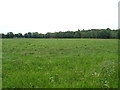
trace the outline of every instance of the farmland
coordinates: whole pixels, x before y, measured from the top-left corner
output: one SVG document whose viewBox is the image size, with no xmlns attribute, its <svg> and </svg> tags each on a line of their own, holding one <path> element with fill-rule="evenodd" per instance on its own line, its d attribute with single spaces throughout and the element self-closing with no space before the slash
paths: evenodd
<svg viewBox="0 0 120 90">
<path fill-rule="evenodd" d="M 3 39 L 2 42 L 2 56 L 2 72 L 3 84 L 3 88 L 117 88 L 118 86 L 118 40 L 116 39 Z"/>
</svg>

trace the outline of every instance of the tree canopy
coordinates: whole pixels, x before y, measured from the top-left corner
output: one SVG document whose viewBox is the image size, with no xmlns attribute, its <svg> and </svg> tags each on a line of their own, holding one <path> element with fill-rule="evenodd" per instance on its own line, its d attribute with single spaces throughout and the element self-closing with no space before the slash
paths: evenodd
<svg viewBox="0 0 120 90">
<path fill-rule="evenodd" d="M 118 39 L 120 36 L 119 30 L 112 30 L 109 28 L 105 29 L 98 29 L 84 30 L 79 30 L 78 28 L 78 31 L 69 31 L 61 32 L 63 31 L 55 32 L 53 33 L 49 32 L 45 34 L 40 33 L 36 32 L 30 32 L 23 34 L 22 33 L 14 34 L 13 32 L 9 32 L 6 34 L 2 33 L 2 38 L 101 38 L 106 39 L 113 38 Z"/>
</svg>

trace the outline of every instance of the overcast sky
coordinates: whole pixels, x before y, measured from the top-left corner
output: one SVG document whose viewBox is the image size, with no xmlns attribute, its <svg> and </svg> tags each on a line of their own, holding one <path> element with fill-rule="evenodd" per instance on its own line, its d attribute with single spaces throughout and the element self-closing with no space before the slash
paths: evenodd
<svg viewBox="0 0 120 90">
<path fill-rule="evenodd" d="M 116 29 L 118 28 L 118 1 L 120 0 L 0 0 L 0 33 L 6 33 L 11 31 L 12 32 L 17 33 L 36 32 L 42 33 L 51 32 L 62 31 L 66 31 L 70 30 L 71 31 L 75 31 L 79 29 L 103 29 L 107 28 Z"/>
</svg>

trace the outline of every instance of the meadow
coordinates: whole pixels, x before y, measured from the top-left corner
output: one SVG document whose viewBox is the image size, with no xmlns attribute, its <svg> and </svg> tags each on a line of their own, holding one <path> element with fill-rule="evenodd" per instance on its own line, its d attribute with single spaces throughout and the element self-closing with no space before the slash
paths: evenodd
<svg viewBox="0 0 120 90">
<path fill-rule="evenodd" d="M 2 42 L 2 80 L 3 88 L 117 88 L 118 86 L 118 40 L 116 39 L 3 39 Z"/>
</svg>

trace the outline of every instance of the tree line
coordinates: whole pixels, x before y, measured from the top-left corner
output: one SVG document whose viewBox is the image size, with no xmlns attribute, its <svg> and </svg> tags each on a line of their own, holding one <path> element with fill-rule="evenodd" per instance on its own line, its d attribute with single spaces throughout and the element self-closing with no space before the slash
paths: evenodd
<svg viewBox="0 0 120 90">
<path fill-rule="evenodd" d="M 40 33 L 36 32 L 30 32 L 23 34 L 22 33 L 14 34 L 13 32 L 9 32 L 6 34 L 2 33 L 1 36 L 2 34 L 2 38 L 99 38 L 108 39 L 112 38 L 117 39 L 120 37 L 120 33 L 119 30 L 112 30 L 109 28 L 105 29 L 98 29 L 84 30 L 79 30 L 79 29 L 76 31 L 69 31 L 61 32 L 63 31 L 58 32 L 54 32 L 54 33 L 49 32 L 45 34 Z"/>
</svg>

